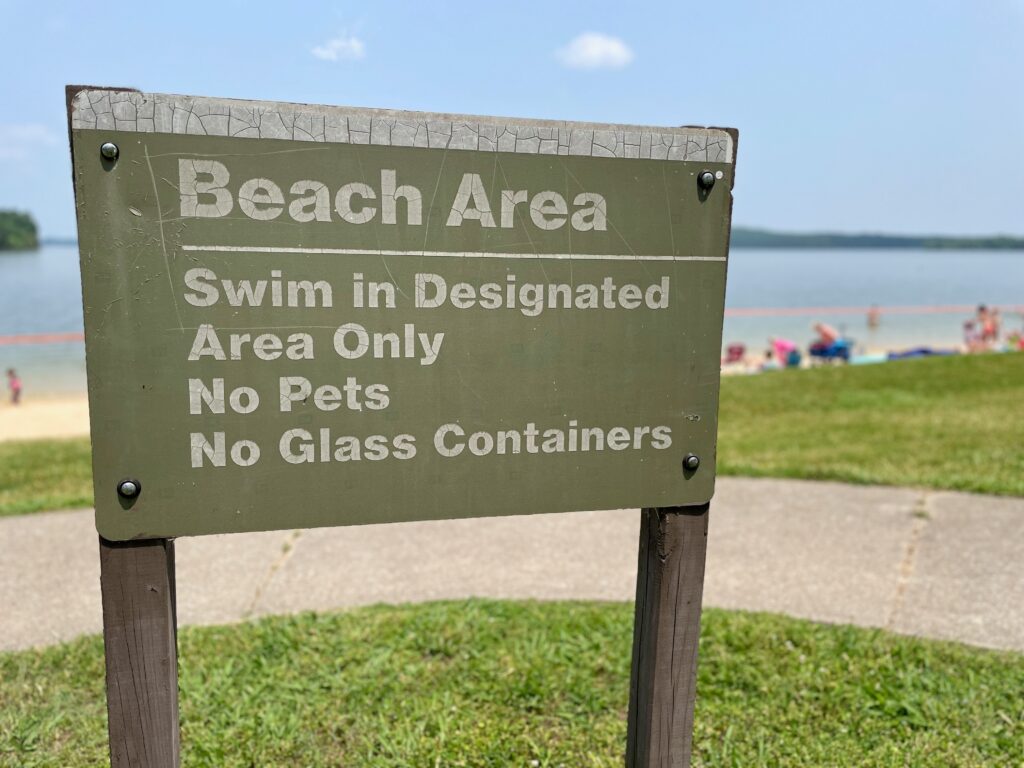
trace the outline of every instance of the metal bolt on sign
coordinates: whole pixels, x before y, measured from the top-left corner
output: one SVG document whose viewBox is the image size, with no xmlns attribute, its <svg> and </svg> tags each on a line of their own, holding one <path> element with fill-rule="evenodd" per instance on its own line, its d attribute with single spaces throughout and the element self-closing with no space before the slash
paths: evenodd
<svg viewBox="0 0 1024 768">
<path fill-rule="evenodd" d="M 694 471 L 700 467 L 700 458 L 696 454 L 688 453 L 683 460 L 683 466 L 685 470 Z"/>
<path fill-rule="evenodd" d="M 139 481 L 132 479 L 127 479 L 120 482 L 117 487 L 117 491 L 120 496 L 126 499 L 131 499 L 137 497 L 141 491 L 141 484 Z"/>
<path fill-rule="evenodd" d="M 100 148 L 100 152 L 103 157 L 109 160 L 113 161 L 117 159 L 119 155 L 119 149 L 117 145 L 111 142 L 104 142 Z"/>
<path fill-rule="evenodd" d="M 708 170 L 705 170 L 700 173 L 698 177 L 698 183 L 703 189 L 710 190 L 715 185 L 716 179 L 715 174 Z"/>
</svg>

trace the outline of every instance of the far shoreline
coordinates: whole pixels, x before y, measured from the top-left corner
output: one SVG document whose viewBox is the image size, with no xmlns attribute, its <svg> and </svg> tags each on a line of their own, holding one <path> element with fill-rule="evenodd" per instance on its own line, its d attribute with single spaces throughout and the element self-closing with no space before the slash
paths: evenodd
<svg viewBox="0 0 1024 768">
<path fill-rule="evenodd" d="M 796 249 L 821 250 L 889 250 L 992 251 L 1024 252 L 1024 235 L 995 234 L 991 235 L 937 235 L 897 234 L 878 232 L 863 232 L 857 233 L 826 231 L 795 232 L 736 225 L 731 228 L 730 249 L 769 250 Z M 29 250 L 0 249 L 0 253 L 30 253 L 46 246 L 75 247 L 78 242 L 75 237 L 47 237 L 39 239 L 37 248 Z"/>
</svg>

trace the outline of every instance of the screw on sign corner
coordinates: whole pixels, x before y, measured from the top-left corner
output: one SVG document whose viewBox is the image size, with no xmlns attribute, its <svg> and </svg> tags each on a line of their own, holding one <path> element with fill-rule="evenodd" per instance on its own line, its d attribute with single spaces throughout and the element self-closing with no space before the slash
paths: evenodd
<svg viewBox="0 0 1024 768">
<path fill-rule="evenodd" d="M 709 192 L 714 186 L 716 181 L 716 174 L 709 170 L 703 170 L 698 176 L 698 183 L 701 188 Z"/>
<path fill-rule="evenodd" d="M 119 155 L 119 149 L 117 145 L 111 142 L 106 142 L 101 145 L 100 150 L 102 157 L 110 161 L 116 161 Z"/>
<path fill-rule="evenodd" d="M 125 479 L 118 483 L 117 488 L 117 492 L 120 497 L 127 500 L 136 499 L 142 491 L 141 483 L 137 480 L 133 479 Z"/>
<path fill-rule="evenodd" d="M 694 472 L 700 467 L 700 458 L 696 454 L 688 453 L 684 458 L 682 463 L 683 465 L 684 472 Z"/>
</svg>

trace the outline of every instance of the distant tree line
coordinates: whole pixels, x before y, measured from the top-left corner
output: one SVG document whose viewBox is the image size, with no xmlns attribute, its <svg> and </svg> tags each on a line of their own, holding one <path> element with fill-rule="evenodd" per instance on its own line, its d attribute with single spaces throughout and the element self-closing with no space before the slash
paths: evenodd
<svg viewBox="0 0 1024 768">
<path fill-rule="evenodd" d="M 937 249 L 989 249 L 1024 250 L 1024 239 L 1006 236 L 972 237 L 914 236 L 875 234 L 801 233 L 787 233 L 739 227 L 733 227 L 730 246 L 752 248 L 810 248 L 823 249 L 846 248 L 914 248 Z"/>
<path fill-rule="evenodd" d="M 39 248 L 38 232 L 36 224 L 30 215 L 21 212 L 0 210 L 0 250 L 27 250 Z"/>
</svg>

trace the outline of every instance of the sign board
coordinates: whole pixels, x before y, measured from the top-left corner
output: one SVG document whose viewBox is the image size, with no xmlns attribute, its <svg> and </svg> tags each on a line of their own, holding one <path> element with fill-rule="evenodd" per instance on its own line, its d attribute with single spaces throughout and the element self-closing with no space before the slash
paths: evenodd
<svg viewBox="0 0 1024 768">
<path fill-rule="evenodd" d="M 84 89 L 74 92 L 69 106 L 79 229 L 98 531 L 110 540 L 522 513 L 702 504 L 713 496 L 720 352 L 736 134 L 722 129 L 641 127 L 340 108 Z M 142 489 L 135 495 L 118 494 L 119 484 L 130 479 Z M 683 470 L 688 453 L 700 457 L 698 470 Z"/>
</svg>

